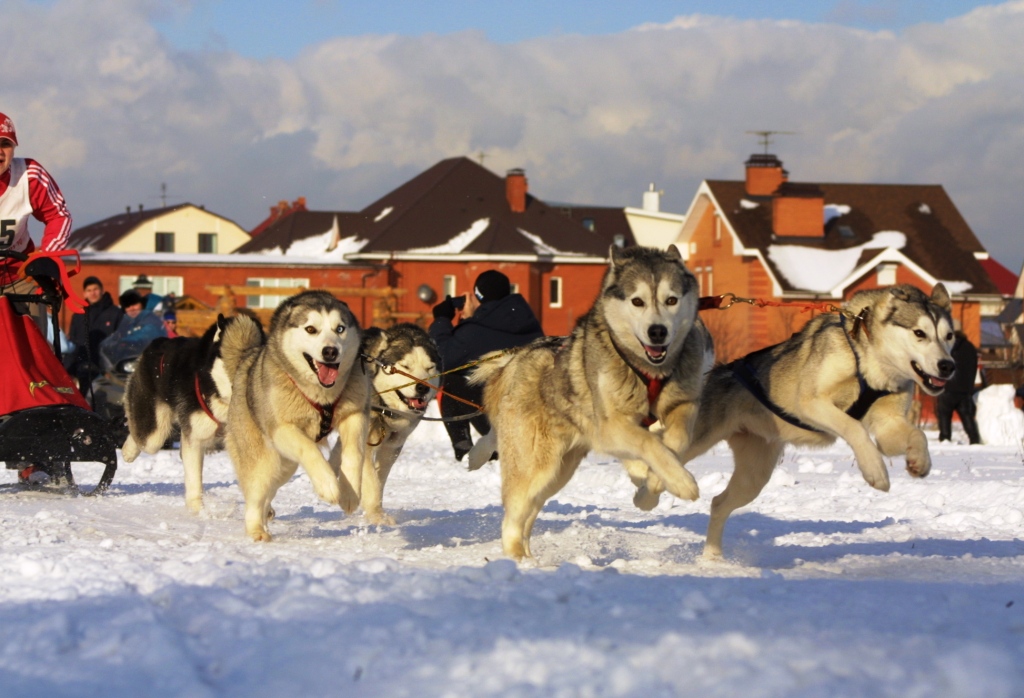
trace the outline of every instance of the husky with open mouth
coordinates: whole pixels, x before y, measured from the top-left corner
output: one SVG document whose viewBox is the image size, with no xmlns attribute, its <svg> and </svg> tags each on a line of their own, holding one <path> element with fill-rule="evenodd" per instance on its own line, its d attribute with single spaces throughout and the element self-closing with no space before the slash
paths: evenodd
<svg viewBox="0 0 1024 698">
<path fill-rule="evenodd" d="M 361 504 L 368 522 L 380 525 L 394 525 L 394 518 L 382 510 L 383 490 L 391 470 L 407 439 L 419 424 L 430 402 L 436 395 L 440 381 L 439 372 L 441 361 L 437 347 L 426 331 L 412 323 L 402 323 L 385 330 L 370 327 L 365 333 L 363 351 L 368 370 L 372 371 L 374 395 L 371 406 L 372 411 L 362 479 Z"/>
<path fill-rule="evenodd" d="M 699 285 L 674 246 L 666 251 L 643 247 L 622 248 L 612 247 L 607 271 L 594 304 L 568 337 L 548 337 L 506 353 L 485 355 L 469 382 L 484 385 L 484 406 L 494 428 L 469 451 L 469 469 L 477 469 L 497 451 L 500 459 L 504 513 L 502 536 L 503 553 L 517 560 L 532 556 L 529 543 L 533 525 L 546 501 L 565 486 L 586 454 L 592 450 L 618 457 L 628 472 L 651 469 L 675 496 L 692 500 L 698 496 L 698 484 L 677 457 L 688 444 L 706 373 L 715 358 L 711 338 L 698 316 Z M 649 428 L 659 422 L 660 432 Z"/>
<path fill-rule="evenodd" d="M 274 515 L 270 504 L 278 489 L 291 478 L 301 464 L 319 497 L 351 514 L 358 507 L 366 445 L 371 387 L 370 376 L 359 359 L 362 336 L 357 320 L 346 304 L 324 291 L 306 291 L 286 299 L 273 314 L 265 343 L 254 347 L 242 340 L 242 322 L 232 323 L 221 339 L 221 353 L 228 375 L 232 376 L 232 393 L 228 411 L 226 443 L 245 501 L 245 531 L 256 541 L 270 541 L 267 520 Z M 336 429 L 339 440 L 328 461 L 319 449 Z"/>
<path fill-rule="evenodd" d="M 930 296 L 912 285 L 902 285 L 854 293 L 840 313 L 819 315 L 788 340 L 713 369 L 705 385 L 691 443 L 681 457 L 685 464 L 725 439 L 734 454 L 734 472 L 724 491 L 713 498 L 704 555 L 709 558 L 720 558 L 724 525 L 731 512 L 753 501 L 767 483 L 787 444 L 824 447 L 840 438 L 849 444 L 866 483 L 884 492 L 891 487 L 884 456 L 904 455 L 910 476 L 926 477 L 931 463 L 925 434 L 907 418 L 915 385 L 928 395 L 940 394 L 956 368 L 950 352 L 955 341 L 950 298 L 943 284 L 936 284 Z M 663 488 L 655 472 L 644 480 L 633 479 L 639 485 L 634 502 L 643 509 L 653 509 Z"/>
</svg>

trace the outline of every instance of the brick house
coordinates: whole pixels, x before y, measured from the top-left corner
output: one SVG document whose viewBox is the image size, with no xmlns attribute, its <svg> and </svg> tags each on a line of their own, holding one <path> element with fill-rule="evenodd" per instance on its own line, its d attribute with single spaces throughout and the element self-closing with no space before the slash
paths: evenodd
<svg viewBox="0 0 1024 698">
<path fill-rule="evenodd" d="M 753 154 L 747 162 L 745 180 L 704 180 L 698 189 L 688 211 L 677 243 L 701 284 L 702 295 L 734 294 L 741 297 L 793 303 L 793 307 L 755 307 L 740 304 L 727 310 L 704 310 L 702 316 L 714 336 L 719 359 L 725 361 L 783 340 L 802 327 L 814 312 L 802 312 L 800 304 L 832 302 L 837 304 L 859 290 L 907 282 L 928 290 L 941 280 L 954 298 L 954 315 L 974 343 L 980 344 L 981 304 L 999 302 L 999 293 L 981 263 L 988 255 L 941 185 L 899 185 L 790 182 L 781 162 L 774 154 Z"/>
<path fill-rule="evenodd" d="M 608 250 L 611 244 L 634 245 L 632 231 L 623 208 L 549 205 L 529 193 L 525 172 L 511 169 L 503 179 L 465 156 L 443 160 L 356 213 L 298 210 L 278 219 L 236 252 L 243 254 L 281 254 L 336 255 L 364 271 L 367 285 L 405 289 L 396 300 L 394 319 L 428 323 L 432 306 L 446 295 L 464 294 L 480 272 L 493 268 L 504 272 L 534 310 L 547 334 L 567 334 L 579 316 L 589 309 L 607 264 Z"/>
</svg>

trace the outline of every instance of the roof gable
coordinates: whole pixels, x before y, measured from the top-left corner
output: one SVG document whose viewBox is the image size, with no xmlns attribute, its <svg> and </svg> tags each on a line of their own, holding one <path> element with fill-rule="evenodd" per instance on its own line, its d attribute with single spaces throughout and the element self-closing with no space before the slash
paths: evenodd
<svg viewBox="0 0 1024 698">
<path fill-rule="evenodd" d="M 880 244 L 892 244 L 898 232 L 902 237 L 901 254 L 929 276 L 946 282 L 962 282 L 971 293 L 994 294 L 997 290 L 975 255 L 984 253 L 984 249 L 941 185 L 902 185 L 813 183 L 824 195 L 825 236 L 819 239 L 788 239 L 775 236 L 772 229 L 772 198 L 747 196 L 744 181 L 709 180 L 704 183 L 743 248 L 758 251 L 782 290 L 795 292 L 813 290 L 801 287 L 773 258 L 773 247 L 779 260 L 779 246 L 799 247 L 811 251 L 846 253 L 861 257 Z"/>
<path fill-rule="evenodd" d="M 528 194 L 524 213 L 512 213 L 506 197 L 506 181 L 467 157 L 443 160 L 363 209 L 362 213 L 373 222 L 367 227 L 368 242 L 361 251 L 365 254 L 415 251 L 496 255 L 534 255 L 555 254 L 597 256 L 604 257 L 615 236 L 625 234 L 629 243 L 632 239 L 624 214 L 620 208 L 621 223 L 614 223 L 614 217 L 601 207 L 553 207 Z M 583 226 L 584 216 L 573 211 L 591 211 L 594 219 L 601 211 L 592 231 Z"/>
<path fill-rule="evenodd" d="M 187 202 L 177 205 L 155 209 L 133 211 L 131 210 L 76 229 L 71 233 L 67 247 L 83 251 L 105 251 L 146 223 L 187 208 L 191 208 L 217 218 L 231 222 L 230 219 L 208 211 L 202 207 Z"/>
</svg>

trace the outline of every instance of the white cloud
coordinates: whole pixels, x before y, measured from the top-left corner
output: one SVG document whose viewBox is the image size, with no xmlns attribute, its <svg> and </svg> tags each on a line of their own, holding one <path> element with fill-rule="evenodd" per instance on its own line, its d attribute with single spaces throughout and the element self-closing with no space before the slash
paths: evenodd
<svg viewBox="0 0 1024 698">
<path fill-rule="evenodd" d="M 54 174 L 81 225 L 139 204 L 159 205 L 160 184 L 166 181 L 171 202 L 191 200 L 249 227 L 263 219 L 269 204 L 305 195 L 313 209 L 360 209 L 442 158 L 485 152 L 485 165 L 498 173 L 524 166 L 534 194 L 550 201 L 637 206 L 648 181 L 664 182 L 663 210 L 684 212 L 701 178 L 741 179 L 743 160 L 759 148 L 749 129 L 795 130 L 773 144 L 794 181 L 942 183 L 991 252 L 1013 268 L 1024 258 L 1018 221 L 1024 218 L 1024 202 L 1017 191 L 1024 178 L 1024 41 L 1024 2 L 1005 3 L 938 24 L 920 24 L 898 35 L 795 22 L 743 21 L 699 15 L 609 36 L 566 35 L 509 45 L 490 43 L 479 31 L 444 35 L 337 38 L 311 47 L 294 60 L 253 60 L 223 51 L 184 53 L 172 49 L 150 25 L 150 18 L 174 5 L 154 0 L 58 0 L 45 4 L 6 2 L 0 61 L 5 67 L 2 110 L 16 117 L 23 156 L 38 157 Z"/>
</svg>

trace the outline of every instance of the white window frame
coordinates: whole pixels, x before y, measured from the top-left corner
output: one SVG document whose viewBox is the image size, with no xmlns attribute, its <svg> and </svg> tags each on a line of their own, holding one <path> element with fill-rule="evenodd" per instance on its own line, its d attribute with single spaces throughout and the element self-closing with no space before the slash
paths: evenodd
<svg viewBox="0 0 1024 698">
<path fill-rule="evenodd" d="M 551 276 L 549 282 L 549 302 L 548 306 L 552 308 L 561 308 L 563 305 L 564 291 L 564 286 L 562 277 Z M 556 288 L 557 290 L 557 299 L 555 298 L 556 294 Z"/>
<path fill-rule="evenodd" d="M 218 252 L 219 238 L 218 233 L 214 232 L 197 232 L 196 247 L 197 253 L 206 254 L 217 254 Z M 200 248 L 200 241 L 204 235 L 209 236 L 213 244 L 213 249 L 209 252 L 203 252 Z"/>
<path fill-rule="evenodd" d="M 896 284 L 898 263 L 880 263 L 877 269 L 877 282 L 879 286 L 890 286 Z"/>
<path fill-rule="evenodd" d="M 442 299 L 450 296 L 454 299 L 457 295 L 457 277 L 454 275 L 444 275 L 442 282 Z"/>
<path fill-rule="evenodd" d="M 268 277 L 264 278 L 257 277 L 246 279 L 246 287 L 280 288 L 309 288 L 310 283 L 308 278 L 290 278 Z M 270 309 L 278 307 L 288 296 L 274 295 L 246 295 L 246 305 L 250 308 L 261 308 Z"/>
<path fill-rule="evenodd" d="M 184 278 L 180 276 L 156 276 L 148 275 L 154 285 L 150 293 L 161 296 L 165 296 L 173 292 L 178 299 L 184 294 Z M 139 275 L 119 275 L 118 285 L 119 289 L 118 293 L 119 295 L 125 291 L 133 288 L 133 284 Z"/>
</svg>

